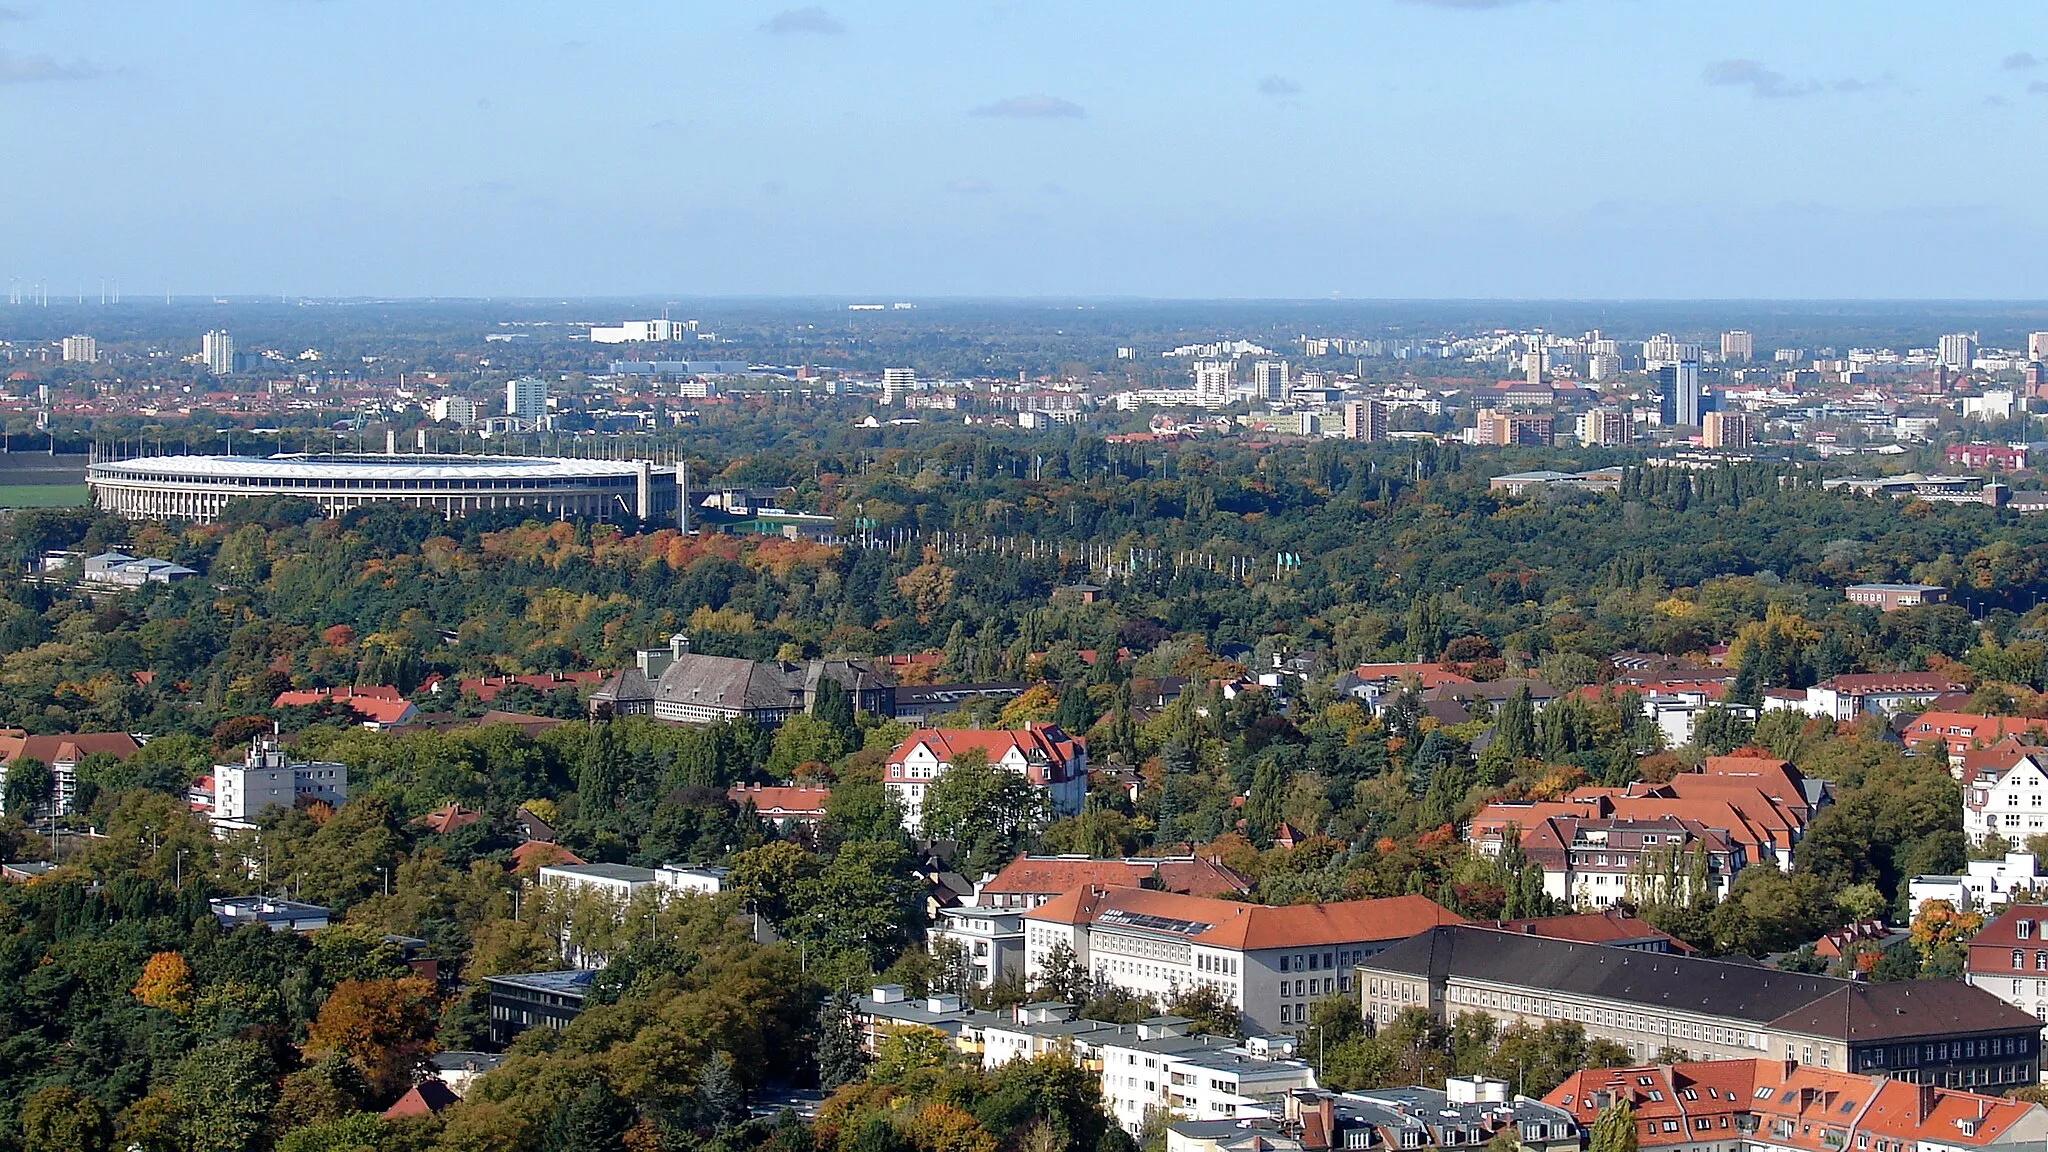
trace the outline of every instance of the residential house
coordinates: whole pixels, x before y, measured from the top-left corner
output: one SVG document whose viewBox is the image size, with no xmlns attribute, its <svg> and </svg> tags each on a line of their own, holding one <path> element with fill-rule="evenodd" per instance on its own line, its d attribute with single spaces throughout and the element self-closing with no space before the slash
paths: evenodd
<svg viewBox="0 0 2048 1152">
<path fill-rule="evenodd" d="M 728 799 L 737 806 L 752 805 L 758 817 L 774 824 L 778 831 L 786 831 L 793 827 L 812 827 L 824 819 L 831 789 L 826 786 L 769 785 L 756 784 L 735 784 L 728 789 Z"/>
<path fill-rule="evenodd" d="M 1962 758 L 1964 832 L 1972 844 L 1981 845 L 1994 833 L 2011 842 L 2019 842 L 2048 830 L 2048 808 L 2042 801 L 2048 794 L 2048 750 L 2007 737 L 1986 750 L 1966 752 Z"/>
<path fill-rule="evenodd" d="M 1021 774 L 1032 787 L 1039 810 L 1035 818 L 1047 821 L 1079 813 L 1086 794 L 1087 754 L 1085 740 L 1069 736 L 1054 724 L 1030 723 L 1023 730 L 920 729 L 904 739 L 888 755 L 883 783 L 902 808 L 904 826 L 914 832 L 921 826 L 923 798 L 929 785 L 948 769 L 960 753 L 971 748 L 983 753 L 990 765 Z"/>
<path fill-rule="evenodd" d="M 315 802 L 337 807 L 346 802 L 349 792 L 349 771 L 346 764 L 334 761 L 292 761 L 276 735 L 260 735 L 252 741 L 241 765 L 215 765 L 207 811 L 216 828 L 249 828 L 267 812 Z"/>
<path fill-rule="evenodd" d="M 418 709 L 403 697 L 394 686 L 360 686 L 288 691 L 279 694 L 273 701 L 273 708 L 313 706 L 328 700 L 335 701 L 354 713 L 363 727 L 374 730 L 392 729 L 414 722 L 418 716 Z"/>
</svg>

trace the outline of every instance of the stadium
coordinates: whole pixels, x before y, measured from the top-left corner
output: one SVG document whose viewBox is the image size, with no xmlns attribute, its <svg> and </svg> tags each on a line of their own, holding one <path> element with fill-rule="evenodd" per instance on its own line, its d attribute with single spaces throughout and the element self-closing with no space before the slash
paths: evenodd
<svg viewBox="0 0 2048 1152">
<path fill-rule="evenodd" d="M 525 508 L 552 518 L 585 517 L 607 520 L 674 518 L 681 506 L 677 468 L 644 461 L 453 455 L 286 454 L 267 457 L 175 455 L 91 463 L 86 478 L 93 502 L 101 510 L 139 519 L 211 522 L 232 501 L 269 497 L 297 497 L 316 502 L 329 517 L 380 504 L 429 509 L 451 518 L 494 509 Z"/>
</svg>

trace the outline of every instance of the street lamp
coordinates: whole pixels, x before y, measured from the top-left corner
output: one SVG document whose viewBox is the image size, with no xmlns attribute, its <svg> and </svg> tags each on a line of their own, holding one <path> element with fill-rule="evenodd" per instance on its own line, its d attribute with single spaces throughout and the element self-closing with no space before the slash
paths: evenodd
<svg viewBox="0 0 2048 1152">
<path fill-rule="evenodd" d="M 1317 1024 L 1309 1025 L 1318 1034 L 1318 1053 L 1317 1072 L 1319 1081 L 1325 1076 L 1325 1031 L 1324 1026 Z"/>
<path fill-rule="evenodd" d="M 382 894 L 386 896 L 390 895 L 389 876 L 389 871 L 388 866 L 379 865 L 378 870 L 382 879 Z"/>
</svg>

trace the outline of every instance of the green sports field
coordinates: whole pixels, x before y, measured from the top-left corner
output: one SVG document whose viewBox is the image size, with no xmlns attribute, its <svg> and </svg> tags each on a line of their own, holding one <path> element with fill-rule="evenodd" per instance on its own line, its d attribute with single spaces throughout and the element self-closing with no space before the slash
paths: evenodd
<svg viewBox="0 0 2048 1152">
<path fill-rule="evenodd" d="M 87 487 L 83 484 L 57 485 L 0 485 L 0 509 L 72 507 L 84 505 L 87 500 Z"/>
</svg>

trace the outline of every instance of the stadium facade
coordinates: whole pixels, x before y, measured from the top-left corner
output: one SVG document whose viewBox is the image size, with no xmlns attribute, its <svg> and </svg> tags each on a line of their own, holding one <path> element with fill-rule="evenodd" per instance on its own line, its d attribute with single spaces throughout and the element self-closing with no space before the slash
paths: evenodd
<svg viewBox="0 0 2048 1152">
<path fill-rule="evenodd" d="M 95 507 L 136 519 L 212 521 L 233 501 L 279 496 L 314 500 L 329 517 L 380 504 L 427 509 L 452 518 L 495 509 L 522 508 L 550 518 L 586 517 L 604 520 L 675 518 L 682 503 L 677 467 L 644 461 L 460 455 L 282 454 L 268 457 L 175 455 L 95 462 L 88 467 L 87 482 Z"/>
</svg>

